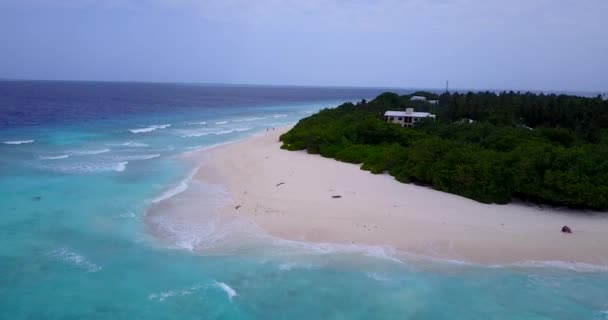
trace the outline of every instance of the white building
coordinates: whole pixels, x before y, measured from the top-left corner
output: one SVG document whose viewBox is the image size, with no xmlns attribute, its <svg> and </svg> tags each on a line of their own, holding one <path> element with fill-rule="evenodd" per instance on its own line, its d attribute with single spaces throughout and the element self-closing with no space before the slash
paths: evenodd
<svg viewBox="0 0 608 320">
<path fill-rule="evenodd" d="M 413 101 L 426 101 L 426 97 L 422 96 L 412 96 L 410 100 Z"/>
<path fill-rule="evenodd" d="M 427 102 L 434 105 L 438 105 L 439 104 L 439 100 L 428 100 Z"/>
<path fill-rule="evenodd" d="M 431 118 L 435 119 L 435 115 L 427 112 L 414 112 L 414 108 L 407 108 L 406 111 L 386 111 L 384 115 L 385 120 L 390 123 L 396 123 L 404 127 L 412 127 L 416 123 L 422 119 L 427 118 Z"/>
</svg>

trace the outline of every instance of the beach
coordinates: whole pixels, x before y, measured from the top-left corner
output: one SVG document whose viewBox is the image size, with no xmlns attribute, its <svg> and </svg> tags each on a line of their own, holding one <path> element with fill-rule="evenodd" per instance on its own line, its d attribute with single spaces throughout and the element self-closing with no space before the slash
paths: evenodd
<svg viewBox="0 0 608 320">
<path fill-rule="evenodd" d="M 536 262 L 560 262 L 604 265 L 608 263 L 608 247 L 604 244 L 608 223 L 608 215 L 604 213 L 581 211 L 528 204 L 489 205 L 422 186 L 400 183 L 387 174 L 375 175 L 360 169 L 358 165 L 345 163 L 300 151 L 294 152 L 280 149 L 279 136 L 291 127 L 280 127 L 231 144 L 219 146 L 194 155 L 201 166 L 194 179 L 224 187 L 229 194 L 227 202 L 218 209 L 221 217 L 250 219 L 272 236 L 297 241 L 390 247 L 398 251 L 437 258 L 488 264 L 502 264 Z M 560 232 L 565 224 L 574 232 L 567 234 Z"/>
<path fill-rule="evenodd" d="M 4 246 L 0 247 L 1 314 L 8 319 L 54 318 L 169 319 L 455 319 L 604 319 L 608 313 L 608 269 L 605 240 L 606 222 L 600 215 L 521 204 L 503 206 L 482 204 L 425 187 L 399 183 L 387 175 L 374 175 L 354 165 L 302 152 L 280 150 L 279 135 L 301 119 L 346 101 L 360 101 L 381 93 L 358 89 L 217 86 L 171 84 L 55 82 L 1 83 L 0 104 L 17 106 L 22 112 L 0 114 L 6 127 L 0 140 L 0 229 Z M 573 234 L 561 234 L 563 224 L 572 227 Z"/>
</svg>

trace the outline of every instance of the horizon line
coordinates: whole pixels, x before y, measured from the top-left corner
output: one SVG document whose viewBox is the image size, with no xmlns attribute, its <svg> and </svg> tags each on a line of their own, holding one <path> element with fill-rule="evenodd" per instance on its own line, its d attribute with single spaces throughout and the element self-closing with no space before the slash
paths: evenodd
<svg viewBox="0 0 608 320">
<path fill-rule="evenodd" d="M 61 79 L 39 79 L 17 78 L 4 78 L 0 77 L 0 82 L 68 82 L 75 83 L 79 82 L 84 83 L 120 83 L 143 84 L 187 85 L 210 86 L 261 87 L 288 87 L 311 88 L 358 89 L 386 89 L 409 90 L 420 90 L 445 91 L 445 88 L 421 87 L 414 86 L 410 87 L 402 86 L 376 86 L 346 85 L 319 85 L 297 84 L 262 84 L 240 83 L 204 82 L 182 82 L 166 81 L 126 80 L 83 80 Z M 515 89 L 477 88 L 457 88 L 449 89 L 449 92 L 516 92 L 545 93 L 596 93 L 599 95 L 604 95 L 608 94 L 608 89 L 602 90 L 596 90 L 590 89 L 582 90 L 560 89 Z"/>
</svg>

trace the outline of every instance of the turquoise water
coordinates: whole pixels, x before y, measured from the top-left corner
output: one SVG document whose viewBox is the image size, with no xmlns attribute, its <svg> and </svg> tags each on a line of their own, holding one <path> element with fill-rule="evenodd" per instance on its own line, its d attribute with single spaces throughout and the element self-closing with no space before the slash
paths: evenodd
<svg viewBox="0 0 608 320">
<path fill-rule="evenodd" d="M 293 101 L 287 98 L 258 100 L 254 90 L 245 94 L 240 102 L 228 107 L 172 109 L 157 113 L 131 112 L 75 118 L 70 120 L 5 126 L 0 132 L 0 318 L 5 319 L 347 319 L 608 319 L 608 274 L 603 266 L 582 266 L 554 263 L 501 266 L 482 266 L 453 261 L 442 261 L 396 253 L 387 248 L 379 248 L 291 242 L 269 237 L 261 230 L 238 221 L 222 226 L 215 225 L 212 208 L 223 197 L 221 188 L 187 180 L 195 166 L 179 155 L 243 138 L 267 128 L 292 123 L 306 115 L 344 100 L 308 93 Z M 208 205 L 195 208 L 180 207 L 190 197 L 202 197 Z M 367 92 L 351 93 L 353 99 L 370 98 Z M 194 224 L 184 219 L 195 215 L 200 219 Z M 66 99 L 72 103 L 84 103 L 76 99 Z"/>
</svg>

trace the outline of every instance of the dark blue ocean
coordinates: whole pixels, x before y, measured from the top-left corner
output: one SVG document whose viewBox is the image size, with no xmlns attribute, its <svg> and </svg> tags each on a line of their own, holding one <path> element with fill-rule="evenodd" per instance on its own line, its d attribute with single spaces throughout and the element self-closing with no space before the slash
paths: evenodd
<svg viewBox="0 0 608 320">
<path fill-rule="evenodd" d="M 460 261 L 446 261 L 394 252 L 385 248 L 334 245 L 284 241 L 253 232 L 241 233 L 238 225 L 219 234 L 213 227 L 213 209 L 219 190 L 190 181 L 195 164 L 184 160 L 183 154 L 242 139 L 267 128 L 291 124 L 323 108 L 333 107 L 343 102 L 370 99 L 387 89 L 322 88 L 173 84 L 0 81 L 0 317 L 4 319 L 608 319 L 608 274 L 605 267 L 552 262 L 501 266 L 476 265 Z M 210 223 L 194 226 L 171 218 L 170 212 L 161 219 L 149 219 L 150 208 L 162 208 L 162 202 L 195 195 L 209 204 L 199 209 L 201 217 Z M 161 228 L 167 236 L 159 239 L 151 230 Z M 209 251 L 191 249 L 206 246 Z"/>
</svg>

